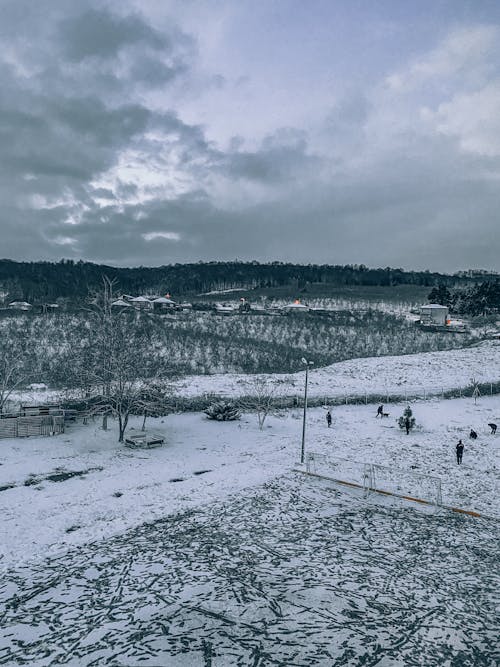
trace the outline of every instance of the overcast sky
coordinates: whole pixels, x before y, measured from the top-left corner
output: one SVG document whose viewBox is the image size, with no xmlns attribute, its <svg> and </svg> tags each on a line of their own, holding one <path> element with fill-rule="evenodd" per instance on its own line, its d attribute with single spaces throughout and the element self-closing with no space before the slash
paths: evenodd
<svg viewBox="0 0 500 667">
<path fill-rule="evenodd" d="M 22 260 L 73 258 L 129 266 L 204 260 L 249 260 L 368 265 L 451 271 L 466 268 L 500 269 L 500 1 L 494 0 L 135 0 L 0 0 L 0 228 L 0 257 Z"/>
</svg>

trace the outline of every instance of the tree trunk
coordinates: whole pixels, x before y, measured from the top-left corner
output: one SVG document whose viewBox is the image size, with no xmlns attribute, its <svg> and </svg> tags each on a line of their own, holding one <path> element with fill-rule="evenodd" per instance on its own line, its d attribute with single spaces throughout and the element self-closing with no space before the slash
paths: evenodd
<svg viewBox="0 0 500 667">
<path fill-rule="evenodd" d="M 123 415 L 120 413 L 118 414 L 119 426 L 119 442 L 122 443 L 124 439 L 124 435 L 128 422 L 128 415 Z"/>
</svg>

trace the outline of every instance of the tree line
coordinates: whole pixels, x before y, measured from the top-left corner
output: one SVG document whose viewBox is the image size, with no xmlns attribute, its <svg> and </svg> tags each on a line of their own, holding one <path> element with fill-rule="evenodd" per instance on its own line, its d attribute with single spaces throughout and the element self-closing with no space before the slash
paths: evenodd
<svg viewBox="0 0 500 667">
<path fill-rule="evenodd" d="M 397 268 L 370 268 L 363 265 L 303 265 L 279 262 L 263 263 L 255 262 L 203 262 L 150 267 L 123 268 L 67 259 L 56 262 L 17 262 L 3 258 L 0 262 L 0 301 L 24 300 L 30 302 L 52 302 L 59 298 L 82 300 L 91 292 L 99 289 L 104 275 L 119 283 L 122 292 L 136 295 L 146 293 L 185 295 L 235 288 L 247 289 L 292 286 L 300 289 L 309 283 L 324 284 L 335 286 L 393 286 L 407 284 L 432 287 L 442 285 L 448 288 L 460 287 L 484 278 L 484 272 L 462 272 L 450 275 L 426 271 L 407 271 Z"/>
<path fill-rule="evenodd" d="M 500 312 L 500 277 L 495 280 L 489 280 L 460 289 L 450 290 L 445 284 L 441 284 L 431 290 L 428 296 L 430 302 L 437 303 L 447 306 L 452 313 L 474 316 L 494 314 Z"/>
</svg>

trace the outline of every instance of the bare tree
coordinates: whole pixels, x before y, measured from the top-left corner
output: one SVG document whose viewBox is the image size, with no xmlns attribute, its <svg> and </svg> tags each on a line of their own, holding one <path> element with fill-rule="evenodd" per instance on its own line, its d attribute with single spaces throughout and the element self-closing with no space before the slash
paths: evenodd
<svg viewBox="0 0 500 667">
<path fill-rule="evenodd" d="M 243 411 L 256 412 L 260 431 L 262 430 L 267 417 L 277 411 L 277 398 L 280 386 L 283 382 L 272 380 L 264 376 L 256 376 L 245 383 L 245 390 L 248 394 L 237 402 Z"/>
<path fill-rule="evenodd" d="M 152 401 L 151 382 L 158 379 L 158 373 L 146 379 L 147 366 L 145 356 L 146 344 L 136 332 L 141 329 L 134 321 L 135 313 L 121 311 L 112 306 L 114 299 L 114 283 L 109 278 L 103 277 L 103 290 L 93 297 L 88 310 L 90 324 L 87 337 L 82 343 L 78 353 L 84 364 L 80 366 L 79 374 L 80 385 L 87 395 L 91 394 L 89 401 L 92 411 L 103 414 L 103 429 L 107 429 L 107 418 L 110 414 L 117 418 L 119 431 L 119 442 L 123 442 L 125 432 L 131 414 L 143 414 L 146 404 L 151 411 Z M 133 329 L 136 335 L 132 338 Z"/>
<path fill-rule="evenodd" d="M 12 394 L 27 378 L 26 374 L 22 371 L 21 357 L 22 353 L 14 351 L 8 347 L 5 350 L 3 345 L 0 354 L 0 414 L 3 412 Z"/>
</svg>

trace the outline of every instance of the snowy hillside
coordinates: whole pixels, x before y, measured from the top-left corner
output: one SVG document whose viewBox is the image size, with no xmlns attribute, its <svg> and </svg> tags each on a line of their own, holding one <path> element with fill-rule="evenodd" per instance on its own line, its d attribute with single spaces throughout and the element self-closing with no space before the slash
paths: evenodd
<svg viewBox="0 0 500 667">
<path fill-rule="evenodd" d="M 340 362 L 320 369 L 312 369 L 309 374 L 309 391 L 311 396 L 362 396 L 366 394 L 397 395 L 416 392 L 438 393 L 444 390 L 469 386 L 472 377 L 481 383 L 496 382 L 500 381 L 500 341 L 485 341 L 476 345 L 462 349 L 397 356 L 363 358 Z M 207 376 L 190 376 L 176 385 L 180 395 L 193 396 L 205 393 L 215 393 L 238 396 L 247 393 L 250 386 L 248 376 L 239 374 L 226 374 Z M 273 377 L 282 381 L 278 388 L 278 394 L 291 395 L 303 392 L 304 372 Z"/>
</svg>

